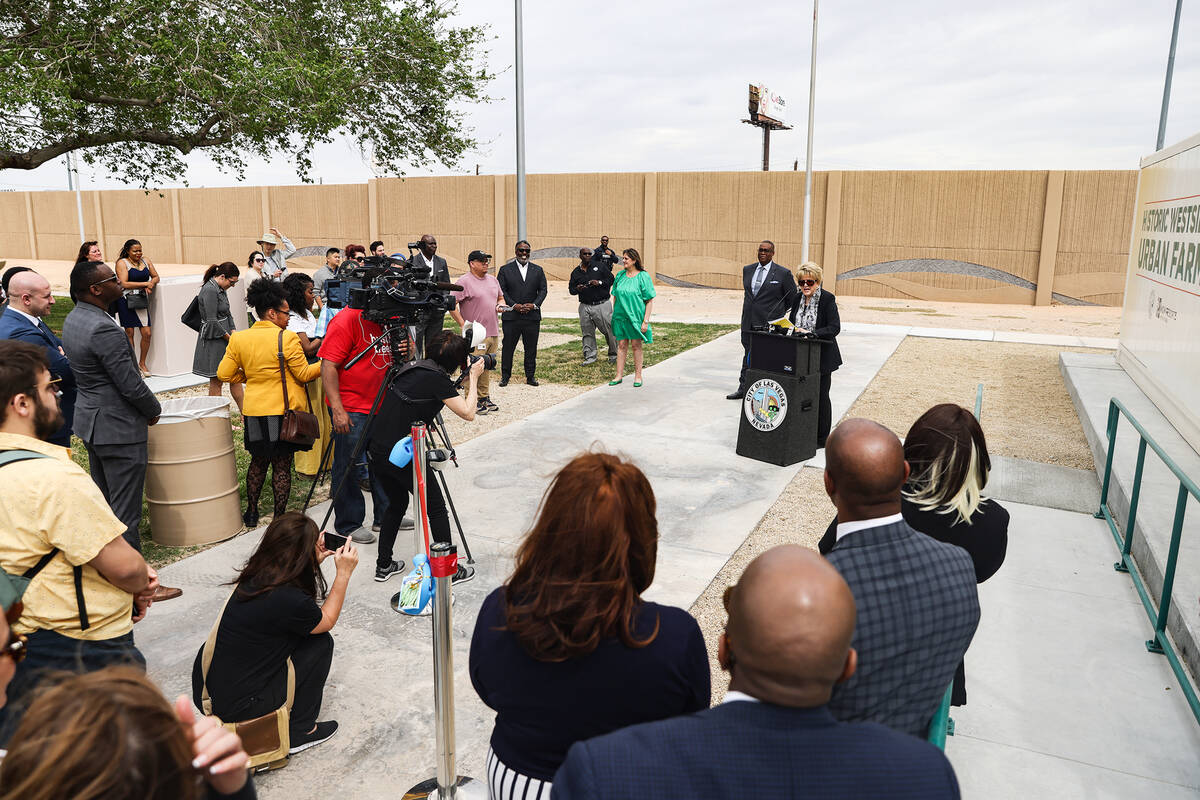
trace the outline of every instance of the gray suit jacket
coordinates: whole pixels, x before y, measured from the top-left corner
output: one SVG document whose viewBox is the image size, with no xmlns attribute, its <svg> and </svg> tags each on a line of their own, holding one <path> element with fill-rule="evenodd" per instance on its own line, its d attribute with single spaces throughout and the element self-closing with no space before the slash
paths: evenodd
<svg viewBox="0 0 1200 800">
<path fill-rule="evenodd" d="M 873 721 L 922 738 L 972 639 L 980 617 L 973 559 L 964 549 L 935 540 L 902 522 L 856 531 L 837 541 L 827 557 L 848 583 L 857 604 L 857 622 L 852 644 L 858 652 L 858 670 L 847 682 L 835 686 L 828 710 L 843 722 Z"/>
<path fill-rule="evenodd" d="M 74 431 L 84 442 L 97 445 L 145 442 L 147 438 L 147 422 L 161 414 L 161 405 L 143 379 L 125 333 L 105 311 L 90 303 L 80 302 L 67 316 L 63 325 L 63 346 L 76 377 L 77 397 L 74 415 Z"/>
<path fill-rule="evenodd" d="M 789 311 L 797 291 L 795 282 L 790 271 L 786 268 L 773 262 L 757 294 L 752 293 L 753 277 L 759 266 L 757 262 L 743 267 L 743 279 L 744 295 L 741 328 L 743 333 L 785 314 Z"/>
</svg>

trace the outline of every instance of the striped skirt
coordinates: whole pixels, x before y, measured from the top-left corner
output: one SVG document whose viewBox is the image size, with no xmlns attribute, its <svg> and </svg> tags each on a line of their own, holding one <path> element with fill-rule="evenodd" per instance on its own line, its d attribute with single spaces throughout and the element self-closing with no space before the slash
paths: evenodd
<svg viewBox="0 0 1200 800">
<path fill-rule="evenodd" d="M 551 792 L 551 783 L 519 773 L 503 764 L 489 746 L 486 765 L 489 800 L 549 800 Z"/>
</svg>

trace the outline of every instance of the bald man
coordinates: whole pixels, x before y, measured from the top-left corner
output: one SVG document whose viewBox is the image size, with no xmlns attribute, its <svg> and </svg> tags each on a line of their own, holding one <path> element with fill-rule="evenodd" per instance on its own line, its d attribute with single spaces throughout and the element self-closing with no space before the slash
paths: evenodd
<svg viewBox="0 0 1200 800">
<path fill-rule="evenodd" d="M 848 419 L 836 428 L 827 440 L 824 485 L 837 510 L 836 541 L 827 559 L 841 574 L 856 597 L 858 616 L 853 643 L 860 664 L 855 675 L 835 689 L 828 708 L 841 721 L 873 721 L 922 738 L 973 637 L 980 615 L 973 562 L 965 550 L 933 539 L 911 528 L 901 517 L 901 488 L 909 473 L 901 442 L 891 431 L 867 419 Z"/>
<path fill-rule="evenodd" d="M 25 341 L 45 348 L 52 376 L 60 379 L 58 387 L 62 393 L 60 408 L 64 418 L 64 425 L 45 441 L 69 448 L 76 397 L 76 381 L 70 363 L 64 353 L 61 340 L 42 319 L 49 314 L 55 302 L 48 280 L 33 270 L 25 270 L 11 275 L 8 287 L 9 304 L 0 315 L 0 338 Z"/>
<path fill-rule="evenodd" d="M 722 667 L 731 674 L 730 689 L 721 705 L 695 714 L 636 726 L 573 745 L 554 780 L 551 798 L 770 797 L 917 798 L 938 800 L 960 796 L 954 774 L 945 756 L 935 746 L 873 723 L 839 723 L 826 707 L 834 686 L 854 676 L 857 658 L 851 642 L 856 620 L 854 598 L 842 577 L 821 556 L 795 545 L 782 545 L 755 558 L 725 597 L 729 619 L 717 653 Z"/>
</svg>

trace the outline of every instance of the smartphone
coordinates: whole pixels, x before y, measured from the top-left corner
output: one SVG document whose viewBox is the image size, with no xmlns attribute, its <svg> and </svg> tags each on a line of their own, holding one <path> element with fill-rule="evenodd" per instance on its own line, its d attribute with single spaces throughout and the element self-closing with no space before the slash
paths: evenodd
<svg viewBox="0 0 1200 800">
<path fill-rule="evenodd" d="M 322 533 L 325 549 L 331 551 L 336 551 L 346 544 L 348 537 L 327 531 Z"/>
</svg>

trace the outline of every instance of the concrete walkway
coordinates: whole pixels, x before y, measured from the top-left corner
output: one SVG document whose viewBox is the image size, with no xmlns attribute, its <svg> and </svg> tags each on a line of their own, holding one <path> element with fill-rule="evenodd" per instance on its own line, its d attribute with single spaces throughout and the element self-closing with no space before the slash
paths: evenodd
<svg viewBox="0 0 1200 800">
<path fill-rule="evenodd" d="M 1006 502 L 1011 518 L 1007 561 L 998 574 L 980 587 L 981 622 L 966 658 L 968 705 L 951 711 L 957 729 L 946 748 L 956 771 L 964 798 L 1194 798 L 1200 795 L 1200 730 L 1164 657 L 1148 653 L 1142 644 L 1151 630 L 1129 578 L 1111 569 L 1118 553 L 1104 523 L 1087 515 Z"/>
<path fill-rule="evenodd" d="M 475 615 L 483 598 L 506 578 L 517 542 L 534 520 L 538 503 L 556 469 L 580 451 L 597 446 L 631 457 L 648 475 L 657 494 L 660 541 L 656 578 L 648 597 L 687 608 L 739 546 L 802 465 L 780 468 L 734 455 L 739 405 L 723 398 L 734 386 L 741 348 L 734 333 L 645 370 L 645 386 L 600 387 L 459 446 L 460 469 L 446 473 L 478 568 L 477 578 L 455 591 L 455 682 L 460 773 L 481 775 L 493 714 L 478 701 L 467 676 L 467 656 Z M 430 620 L 396 615 L 387 604 L 400 582 L 373 583 L 374 545 L 365 547 L 335 634 L 337 649 L 324 703 L 324 717 L 339 719 L 341 727 L 335 740 L 297 758 L 287 769 L 259 778 L 263 797 L 377 796 L 396 793 L 431 775 L 434 764 Z M 186 589 L 182 599 L 158 605 L 136 633 L 152 674 L 170 697 L 190 691 L 191 664 L 229 590 L 223 586 L 256 545 L 256 535 L 248 534 L 163 569 L 162 581 Z M 835 374 L 831 396 L 835 418 L 845 412 L 900 343 L 901 333 L 849 332 L 839 339 L 846 365 Z M 409 560 L 416 547 L 402 536 L 396 555 Z"/>
</svg>

